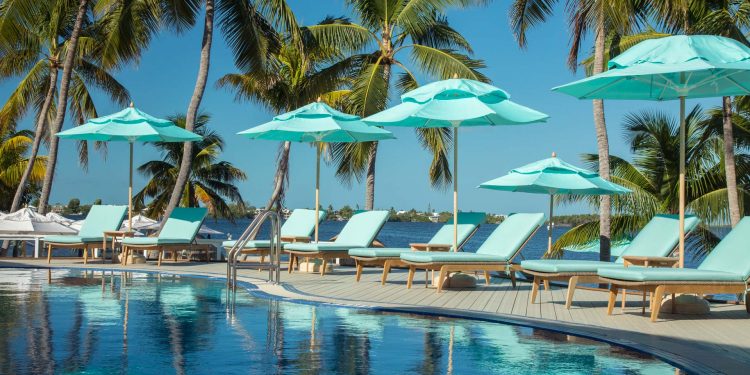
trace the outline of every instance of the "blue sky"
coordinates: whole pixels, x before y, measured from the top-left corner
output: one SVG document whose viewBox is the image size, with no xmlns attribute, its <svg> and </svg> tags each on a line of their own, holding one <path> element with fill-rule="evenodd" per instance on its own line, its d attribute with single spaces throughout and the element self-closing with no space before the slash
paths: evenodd
<svg viewBox="0 0 750 375">
<path fill-rule="evenodd" d="M 551 92 L 550 88 L 582 77 L 582 72 L 571 73 L 566 66 L 569 38 L 564 16 L 560 15 L 530 32 L 528 49 L 518 49 L 507 21 L 507 1 L 495 1 L 490 6 L 461 10 L 451 10 L 448 15 L 451 24 L 471 42 L 477 58 L 485 59 L 487 67 L 484 71 L 493 84 L 508 91 L 514 101 L 549 114 L 552 118 L 545 124 L 523 126 L 462 128 L 459 135 L 459 204 L 461 209 L 496 213 L 546 211 L 548 202 L 544 196 L 491 191 L 474 188 L 480 183 L 507 173 L 511 169 L 548 156 L 553 152 L 570 163 L 580 164 L 580 154 L 597 152 L 591 103 Z M 236 72 L 230 52 L 219 34 L 215 40 L 208 87 L 201 108 L 212 116 L 211 126 L 225 137 L 226 147 L 222 159 L 232 162 L 247 173 L 248 180 L 240 184 L 242 196 L 256 206 L 264 205 L 271 191 L 278 143 L 265 141 L 251 141 L 234 135 L 239 131 L 268 121 L 274 114 L 255 104 L 235 102 L 233 93 L 214 87 L 216 80 L 225 74 Z M 137 107 L 153 115 L 164 116 L 185 112 L 193 89 L 199 56 L 201 28 L 197 27 L 181 35 L 163 34 L 156 38 L 137 66 L 128 67 L 116 73 L 117 78 L 128 88 Z M 376 208 L 426 209 L 451 210 L 451 192 L 435 190 L 430 187 L 427 173 L 431 156 L 419 146 L 411 129 L 391 128 L 398 140 L 381 142 L 377 161 Z M 85 203 L 101 197 L 106 203 L 127 203 L 127 144 L 111 143 L 106 161 L 92 150 L 88 173 L 79 167 L 74 143 L 62 140 L 51 203 L 66 202 L 75 196 Z M 288 207 L 313 207 L 314 149 L 305 144 L 293 144 L 291 154 L 291 181 L 286 203 Z M 626 101 L 608 101 L 605 105 L 612 154 L 630 158 L 628 146 L 623 142 L 621 122 L 627 112 L 657 107 L 676 115 L 678 102 L 657 103 Z M 321 174 L 321 204 L 364 206 L 364 186 L 357 183 L 345 187 L 335 178 L 333 167 L 323 166 Z M 296 0 L 290 2 L 301 24 L 314 24 L 327 15 L 349 15 L 344 2 L 339 0 L 315 1 Z M 136 145 L 135 165 L 160 157 L 151 146 Z M 101 115 L 121 109 L 99 96 L 96 104 Z M 5 100 L 18 80 L 0 82 L 0 99 Z M 586 206 L 559 207 L 558 213 L 585 213 L 591 210 Z M 138 191 L 146 180 L 137 174 L 133 188 Z M 702 101 L 703 106 L 719 105 L 718 97 L 715 101 Z M 23 128 L 32 126 L 29 118 L 22 123 Z M 591 44 L 588 40 L 582 52 L 587 53 Z M 688 101 L 689 107 L 698 101 Z M 66 120 L 65 129 L 72 124 Z"/>
</svg>

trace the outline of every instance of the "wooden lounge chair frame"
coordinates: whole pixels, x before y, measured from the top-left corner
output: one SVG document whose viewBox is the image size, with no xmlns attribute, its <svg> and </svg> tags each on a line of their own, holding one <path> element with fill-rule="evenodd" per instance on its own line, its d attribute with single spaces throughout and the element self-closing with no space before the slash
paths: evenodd
<svg viewBox="0 0 750 375">
<path fill-rule="evenodd" d="M 210 262 L 210 253 L 212 250 L 212 245 L 208 244 L 197 244 L 194 239 L 191 243 L 171 244 L 164 244 L 158 245 L 151 244 L 147 245 L 123 244 L 122 266 L 127 265 L 127 260 L 132 250 L 139 251 L 145 251 L 149 250 L 153 251 L 157 251 L 158 255 L 157 260 L 157 267 L 160 267 L 163 257 L 163 253 L 168 251 L 172 253 L 172 260 L 177 263 L 177 253 L 181 250 L 186 250 L 190 252 L 205 252 L 205 261 Z"/>
<path fill-rule="evenodd" d="M 322 263 L 319 271 L 321 276 L 325 275 L 328 262 L 332 259 L 343 258 L 351 258 L 348 254 L 348 249 L 344 250 L 330 250 L 314 252 L 304 251 L 298 251 L 285 249 L 284 251 L 288 253 L 289 258 L 288 267 L 288 273 L 292 273 L 295 266 L 299 268 L 299 257 L 305 258 L 308 263 L 310 259 L 320 259 Z M 367 246 L 372 247 L 377 247 L 381 248 L 385 246 L 380 242 L 375 239 Z M 357 280 L 359 280 L 361 273 L 361 268 L 357 268 Z M 332 242 L 335 238 L 334 236 L 331 240 Z"/>
<path fill-rule="evenodd" d="M 83 260 L 84 264 L 87 264 L 88 257 L 88 253 L 90 249 L 95 249 L 100 248 L 97 240 L 96 242 L 89 242 L 69 243 L 49 242 L 45 242 L 45 246 L 47 249 L 47 263 L 50 264 L 52 256 L 52 249 L 55 248 L 82 249 L 83 251 Z M 106 239 L 102 243 L 101 249 L 106 249 Z"/>
<path fill-rule="evenodd" d="M 423 263 L 412 262 L 401 260 L 402 263 L 406 264 L 409 268 L 409 272 L 407 280 L 407 289 L 411 287 L 416 269 L 422 269 L 439 271 L 437 289 L 437 293 L 441 292 L 444 284 L 449 277 L 451 272 L 471 272 L 484 271 L 485 284 L 490 286 L 490 272 L 495 271 L 502 272 L 509 271 L 512 286 L 516 288 L 516 281 L 515 272 L 521 270 L 520 265 L 512 263 L 515 258 L 520 255 L 522 250 L 535 235 L 542 226 L 538 226 L 534 231 L 532 231 L 522 244 L 508 260 L 503 262 L 445 262 Z"/>
<path fill-rule="evenodd" d="M 565 309 L 571 309 L 574 294 L 578 283 L 597 283 L 601 282 L 601 278 L 594 272 L 561 272 L 557 273 L 541 272 L 525 269 L 519 271 L 533 276 L 532 289 L 530 296 L 530 303 L 535 304 L 539 289 L 539 284 L 543 283 L 545 290 L 550 290 L 550 281 L 568 281 L 568 286 L 566 296 Z M 661 258 L 666 265 L 667 261 L 670 266 L 675 266 L 674 260 L 677 258 L 669 257 L 648 257 L 654 262 L 658 262 Z M 626 294 L 623 294 L 622 301 L 622 307 L 624 310 L 626 303 Z M 623 266 L 627 267 L 630 263 L 625 259 L 629 256 L 623 256 Z M 677 244 L 670 253 L 673 254 L 677 249 Z M 688 231 L 686 238 L 692 233 Z M 645 291 L 643 295 L 645 300 Z M 645 302 L 643 308 L 645 311 Z M 607 290 L 597 289 L 603 291 Z"/>
<path fill-rule="evenodd" d="M 650 318 L 651 322 L 656 322 L 660 311 L 663 298 L 665 294 L 689 293 L 690 294 L 714 294 L 729 293 L 733 294 L 744 293 L 745 295 L 746 310 L 750 313 L 750 308 L 747 304 L 748 292 L 750 289 L 750 279 L 742 282 L 719 281 L 715 282 L 697 281 L 693 282 L 687 281 L 654 281 L 642 282 L 621 280 L 602 277 L 598 278 L 604 282 L 610 283 L 609 295 L 607 311 L 607 315 L 612 315 L 617 296 L 620 289 L 634 289 L 643 291 L 653 293 L 650 304 Z"/>
<path fill-rule="evenodd" d="M 357 256 L 351 256 L 351 258 L 355 260 L 356 272 L 356 282 L 360 281 L 364 266 L 384 267 L 381 277 L 381 285 L 385 285 L 391 268 L 409 268 L 408 264 L 402 262 L 400 258 L 388 258 L 384 257 L 381 259 Z M 433 251 L 441 251 L 445 252 L 450 251 L 452 245 L 448 244 L 410 243 L 410 251 L 424 251 L 428 252 Z M 476 233 L 480 229 L 477 225 L 458 247 L 459 252 L 464 246 Z"/>
</svg>

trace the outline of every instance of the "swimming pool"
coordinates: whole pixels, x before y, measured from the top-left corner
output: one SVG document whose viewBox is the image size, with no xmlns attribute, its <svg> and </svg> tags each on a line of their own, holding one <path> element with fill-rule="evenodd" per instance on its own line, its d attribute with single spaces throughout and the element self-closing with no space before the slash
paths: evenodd
<svg viewBox="0 0 750 375">
<path fill-rule="evenodd" d="M 163 274 L 64 270 L 0 269 L 0 373 L 172 374 L 272 373 L 313 374 L 323 373 L 364 374 L 416 373 L 421 374 L 513 374 L 556 373 L 675 374 L 675 368 L 648 355 L 603 343 L 539 329 L 461 319 L 435 318 L 315 304 L 304 304 L 267 298 L 242 291 L 237 294 L 234 315 L 227 310 L 225 283 L 216 280 Z"/>
</svg>

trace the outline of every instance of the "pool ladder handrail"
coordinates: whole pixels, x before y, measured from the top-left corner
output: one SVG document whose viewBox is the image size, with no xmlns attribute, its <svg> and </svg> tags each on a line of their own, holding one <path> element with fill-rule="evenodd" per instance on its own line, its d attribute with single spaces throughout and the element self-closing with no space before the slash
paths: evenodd
<svg viewBox="0 0 750 375">
<path fill-rule="evenodd" d="M 237 268 L 268 268 L 269 272 L 268 281 L 275 284 L 280 284 L 280 273 L 281 263 L 280 258 L 282 245 L 281 242 L 280 225 L 281 226 L 279 214 L 275 211 L 267 210 L 263 210 L 256 216 L 231 248 L 227 254 L 227 282 L 233 290 L 236 290 L 237 280 Z M 241 253 L 241 251 L 249 241 L 255 239 L 263 224 L 270 219 L 271 226 L 270 230 L 269 259 L 269 263 L 261 263 L 243 264 L 238 261 L 238 257 Z"/>
</svg>

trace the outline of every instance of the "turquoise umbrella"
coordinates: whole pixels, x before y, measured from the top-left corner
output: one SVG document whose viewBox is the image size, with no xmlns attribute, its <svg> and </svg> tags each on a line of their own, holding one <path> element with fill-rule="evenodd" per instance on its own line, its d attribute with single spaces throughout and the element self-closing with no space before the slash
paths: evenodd
<svg viewBox="0 0 750 375">
<path fill-rule="evenodd" d="M 128 230 L 132 232 L 132 197 L 133 175 L 133 143 L 138 142 L 185 142 L 202 140 L 201 136 L 184 129 L 167 120 L 159 119 L 145 113 L 134 107 L 132 102 L 129 107 L 119 112 L 90 120 L 84 124 L 56 134 L 59 138 L 92 141 L 120 141 L 129 143 L 129 178 L 128 201 Z"/>
<path fill-rule="evenodd" d="M 551 252 L 552 240 L 553 206 L 554 196 L 563 194 L 572 195 L 610 195 L 631 193 L 629 189 L 603 179 L 595 172 L 574 166 L 560 159 L 553 153 L 551 158 L 541 160 L 512 170 L 504 176 L 480 184 L 479 188 L 516 192 L 520 192 L 540 194 L 546 194 L 550 196 L 549 206 L 548 247 L 547 252 Z"/>
<path fill-rule="evenodd" d="M 716 36 L 693 35 L 689 36 L 673 36 L 641 42 L 609 61 L 608 71 L 552 89 L 582 99 L 669 100 L 680 100 L 680 161 L 679 194 L 680 239 L 679 246 L 680 267 L 684 267 L 684 253 L 685 235 L 684 226 L 685 204 L 685 99 L 723 96 L 750 95 L 750 48 L 732 39 Z"/>
<path fill-rule="evenodd" d="M 460 79 L 455 78 L 428 84 L 402 95 L 402 103 L 363 119 L 370 124 L 381 126 L 425 127 L 448 127 L 453 128 L 454 153 L 453 158 L 454 169 L 453 178 L 454 243 L 452 248 L 457 249 L 457 237 L 458 193 L 457 189 L 458 127 L 470 126 L 519 125 L 546 121 L 549 117 L 545 114 L 510 101 L 510 96 L 507 92 L 488 84 L 468 79 Z"/>
<path fill-rule="evenodd" d="M 319 191 L 321 147 L 322 143 L 347 143 L 377 141 L 395 138 L 391 132 L 380 128 L 368 125 L 361 121 L 359 116 L 347 114 L 336 110 L 319 100 L 318 101 L 304 106 L 290 112 L 277 116 L 271 121 L 238 133 L 251 139 L 316 143 L 316 176 L 315 209 L 317 218 L 319 207 Z M 318 224 L 316 220 L 314 240 L 318 242 Z"/>
</svg>

